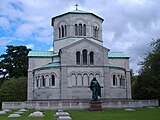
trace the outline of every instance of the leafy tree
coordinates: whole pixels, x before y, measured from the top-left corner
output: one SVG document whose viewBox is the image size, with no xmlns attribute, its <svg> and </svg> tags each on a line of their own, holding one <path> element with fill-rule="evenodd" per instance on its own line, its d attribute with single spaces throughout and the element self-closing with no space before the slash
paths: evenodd
<svg viewBox="0 0 160 120">
<path fill-rule="evenodd" d="M 145 59 L 144 57 L 144 61 L 141 62 L 142 67 L 140 75 L 138 77 L 134 87 L 133 90 L 134 97 L 137 99 L 159 99 L 160 101 L 160 39 L 156 39 L 155 41 L 154 38 L 150 45 L 151 48 L 149 52 L 147 53 Z"/>
<path fill-rule="evenodd" d="M 23 76 L 25 77 L 27 76 L 28 62 L 28 57 L 27 59 L 28 52 L 32 49 L 27 49 L 27 47 L 25 46 L 18 46 L 8 45 L 6 50 L 6 54 L 2 54 L 0 57 L 1 58 L 0 65 L 0 74 L 4 76 L 8 75 L 9 77 L 10 78 L 15 77 L 19 77 Z M 6 71 L 4 74 L 3 70 L 7 70 Z"/>
<path fill-rule="evenodd" d="M 25 77 L 21 77 L 19 78 L 10 78 L 10 80 L 6 80 L 1 86 L 0 91 L 0 101 L 25 101 L 27 98 L 27 78 Z"/>
</svg>

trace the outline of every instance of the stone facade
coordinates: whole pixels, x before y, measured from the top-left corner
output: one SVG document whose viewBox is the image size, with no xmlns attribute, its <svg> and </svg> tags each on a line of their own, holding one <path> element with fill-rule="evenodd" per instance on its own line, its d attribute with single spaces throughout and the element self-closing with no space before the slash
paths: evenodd
<svg viewBox="0 0 160 120">
<path fill-rule="evenodd" d="M 130 69 L 129 66 L 129 57 L 119 52 L 108 52 L 111 51 L 107 48 L 103 47 L 102 32 L 102 25 L 103 19 L 94 14 L 78 10 L 75 10 L 52 18 L 52 25 L 54 28 L 54 51 L 30 51 L 29 55 L 28 84 L 28 100 L 60 100 L 69 99 L 67 100 L 76 99 L 91 99 L 91 91 L 89 88 L 90 81 L 95 77 L 96 77 L 102 87 L 102 99 L 131 99 Z"/>
</svg>

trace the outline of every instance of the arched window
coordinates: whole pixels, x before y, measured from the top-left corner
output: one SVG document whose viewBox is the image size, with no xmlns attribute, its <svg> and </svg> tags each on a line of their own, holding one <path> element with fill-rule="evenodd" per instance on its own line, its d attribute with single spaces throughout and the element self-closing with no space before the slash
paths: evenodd
<svg viewBox="0 0 160 120">
<path fill-rule="evenodd" d="M 76 75 L 74 74 L 71 75 L 71 80 L 69 84 L 69 86 L 76 86 L 77 84 Z"/>
<path fill-rule="evenodd" d="M 78 34 L 78 26 L 79 25 L 75 24 L 75 36 L 79 35 Z"/>
<path fill-rule="evenodd" d="M 50 85 L 49 75 L 46 75 L 45 78 L 46 85 L 44 86 L 49 87 Z"/>
<path fill-rule="evenodd" d="M 113 86 L 117 86 L 117 80 L 116 75 L 113 75 Z"/>
<path fill-rule="evenodd" d="M 87 65 L 87 50 L 85 48 L 82 52 L 83 56 L 83 65 Z"/>
<path fill-rule="evenodd" d="M 61 38 L 61 29 L 62 28 L 58 27 L 59 33 L 59 38 Z"/>
<path fill-rule="evenodd" d="M 90 58 L 90 65 L 93 65 L 94 63 L 94 52 L 90 52 L 90 56 L 89 54 Z"/>
<path fill-rule="evenodd" d="M 96 32 L 96 38 L 98 38 L 99 27 L 98 29 L 97 27 Z"/>
<path fill-rule="evenodd" d="M 64 28 L 65 27 L 61 26 L 62 33 L 62 37 L 64 37 Z"/>
<path fill-rule="evenodd" d="M 55 86 L 55 76 L 53 75 L 51 75 L 51 86 Z"/>
<path fill-rule="evenodd" d="M 82 24 L 80 22 L 79 27 L 79 36 L 82 36 Z"/>
<path fill-rule="evenodd" d="M 86 25 L 84 23 L 83 28 L 83 36 L 86 36 Z"/>
<path fill-rule="evenodd" d="M 65 36 L 67 36 L 67 28 L 65 24 Z"/>
<path fill-rule="evenodd" d="M 80 65 L 80 52 L 78 50 L 76 53 L 76 64 L 79 65 Z"/>
<path fill-rule="evenodd" d="M 93 37 L 95 37 L 95 26 L 93 26 Z"/>
<path fill-rule="evenodd" d="M 79 74 L 77 76 L 77 86 L 82 86 L 83 84 L 82 80 L 82 76 L 83 75 Z"/>
<path fill-rule="evenodd" d="M 42 76 L 42 87 L 45 87 L 45 79 L 43 75 Z"/>
<path fill-rule="evenodd" d="M 120 86 L 123 86 L 123 80 L 122 75 L 120 76 L 119 77 Z"/>
<path fill-rule="evenodd" d="M 39 77 L 40 76 L 36 77 L 36 86 L 38 89 L 39 85 Z"/>
<path fill-rule="evenodd" d="M 89 75 L 85 74 L 83 76 L 83 85 L 85 86 L 89 86 L 88 80 L 88 76 Z"/>
</svg>

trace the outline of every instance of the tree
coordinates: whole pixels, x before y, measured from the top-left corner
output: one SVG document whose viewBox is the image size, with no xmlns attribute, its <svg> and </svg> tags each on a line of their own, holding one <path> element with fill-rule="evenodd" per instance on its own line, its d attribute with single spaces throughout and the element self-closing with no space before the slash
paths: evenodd
<svg viewBox="0 0 160 120">
<path fill-rule="evenodd" d="M 150 47 L 151 47 L 149 52 L 147 52 L 146 57 L 145 56 L 144 61 L 141 62 L 142 68 L 141 67 L 141 72 L 137 79 L 136 83 L 133 89 L 134 94 L 133 92 L 135 98 L 138 99 L 159 99 L 160 101 L 160 40 L 159 38 L 157 39 L 152 41 L 150 45 Z"/>
<path fill-rule="evenodd" d="M 19 77 L 23 76 L 26 77 L 27 75 L 28 64 L 28 60 L 27 56 L 29 52 L 32 49 L 27 49 L 27 47 L 25 46 L 18 46 L 8 45 L 7 47 L 6 54 L 2 54 L 0 57 L 1 58 L 0 65 L 0 70 L 5 70 L 4 69 L 7 71 L 5 73 L 1 71 L 0 72 L 0 74 L 4 76 L 7 75 L 9 76 L 9 78 L 15 77 Z"/>
<path fill-rule="evenodd" d="M 21 77 L 19 78 L 10 78 L 10 80 L 6 80 L 1 86 L 0 91 L 0 101 L 26 101 L 27 97 L 27 78 L 25 77 Z"/>
</svg>

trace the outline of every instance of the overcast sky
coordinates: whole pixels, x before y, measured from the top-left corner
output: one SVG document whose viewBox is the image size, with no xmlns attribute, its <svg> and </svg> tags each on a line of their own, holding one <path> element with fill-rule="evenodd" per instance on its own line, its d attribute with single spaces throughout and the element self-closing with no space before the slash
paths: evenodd
<svg viewBox="0 0 160 120">
<path fill-rule="evenodd" d="M 144 56 L 147 51 L 152 38 L 156 39 L 156 38 L 160 37 L 160 0 L 0 0 L 0 54 L 4 53 L 6 49 L 5 45 L 24 45 L 34 50 L 51 50 L 53 43 L 53 29 L 51 25 L 51 18 L 55 16 L 75 9 L 75 3 L 79 4 L 78 9 L 94 13 L 100 17 L 104 18 L 103 27 L 103 36 L 104 46 L 108 48 L 112 51 L 118 51 L 123 52 L 130 56 L 130 68 L 134 70 L 135 73 L 137 73 L 139 69 L 138 62 L 143 59 Z"/>
</svg>

